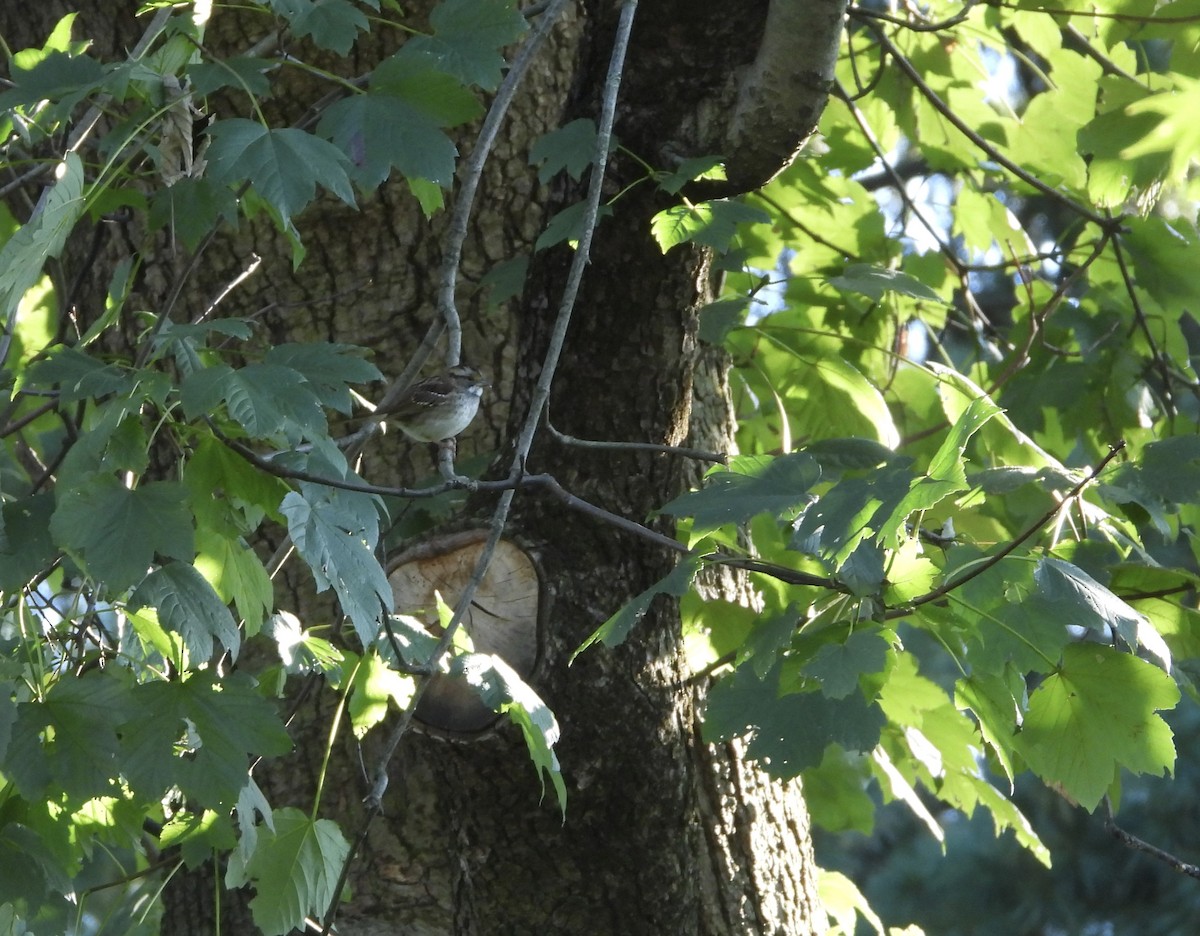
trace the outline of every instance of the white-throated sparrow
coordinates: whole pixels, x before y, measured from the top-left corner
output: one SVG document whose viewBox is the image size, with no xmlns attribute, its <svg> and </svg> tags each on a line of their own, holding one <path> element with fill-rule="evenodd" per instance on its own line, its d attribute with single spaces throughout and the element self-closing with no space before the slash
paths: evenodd
<svg viewBox="0 0 1200 936">
<path fill-rule="evenodd" d="M 425 442 L 436 442 L 456 436 L 466 428 L 476 415 L 484 388 L 490 385 L 475 368 L 459 364 L 439 374 L 417 381 L 411 385 L 395 403 L 375 410 L 374 416 L 383 416 L 400 427 L 410 438 Z"/>
</svg>

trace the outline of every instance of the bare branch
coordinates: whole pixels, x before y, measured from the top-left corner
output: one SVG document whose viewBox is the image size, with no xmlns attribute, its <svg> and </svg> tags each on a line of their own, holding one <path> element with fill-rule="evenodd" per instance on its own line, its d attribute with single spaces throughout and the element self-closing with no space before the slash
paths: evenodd
<svg viewBox="0 0 1200 936">
<path fill-rule="evenodd" d="M 438 312 L 444 320 L 448 334 L 447 366 L 458 365 L 461 354 L 461 326 L 455 298 L 459 267 L 478 184 L 500 126 L 518 88 L 542 43 L 547 36 L 566 4 L 566 0 L 554 0 L 540 18 L 513 61 L 486 115 L 471 153 L 465 162 L 465 171 L 447 230 L 445 248 L 439 273 Z"/>
<path fill-rule="evenodd" d="M 599 450 L 618 451 L 642 451 L 673 455 L 713 463 L 728 464 L 728 455 L 722 453 L 710 452 L 692 448 L 641 442 L 594 440 L 581 439 L 562 432 L 552 425 L 547 409 L 545 426 L 555 440 L 569 446 Z"/>
<path fill-rule="evenodd" d="M 1126 441 L 1120 440 L 1111 446 L 1109 451 L 1100 462 L 1057 503 L 1001 549 L 982 562 L 969 568 L 966 572 L 953 577 L 938 587 L 915 598 L 903 606 L 889 610 L 883 617 L 890 620 L 909 616 L 916 607 L 936 600 L 959 588 L 967 582 L 989 570 L 1013 552 L 1023 543 L 1053 521 L 1057 515 L 1081 493 L 1107 466 L 1119 454 L 1125 449 Z"/>
<path fill-rule="evenodd" d="M 1151 844 L 1116 825 L 1111 802 L 1107 796 L 1104 800 L 1106 813 L 1105 828 L 1111 835 L 1123 844 L 1132 849 L 1143 852 L 1166 864 L 1174 870 L 1185 875 L 1200 879 L 1200 865 L 1187 862 L 1166 851 Z"/>
</svg>

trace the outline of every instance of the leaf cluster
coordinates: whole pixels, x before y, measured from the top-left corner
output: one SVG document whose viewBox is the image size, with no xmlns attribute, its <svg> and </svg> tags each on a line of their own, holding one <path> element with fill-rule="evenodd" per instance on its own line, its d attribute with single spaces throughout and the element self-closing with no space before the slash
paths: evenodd
<svg viewBox="0 0 1200 936">
<path fill-rule="evenodd" d="M 1118 808 L 1123 782 L 1174 771 L 1177 742 L 1161 713 L 1196 699 L 1197 466 L 1197 268 L 1183 259 L 1197 247 L 1195 151 L 1186 106 L 1200 72 L 1193 7 L 1179 3 L 1159 11 L 1119 0 L 1096 7 L 1047 10 L 1041 4 L 933 5 L 897 16 L 853 5 L 832 99 L 821 121 L 821 141 L 731 216 L 722 203 L 679 205 L 655 224 L 664 252 L 687 240 L 723 250 L 724 294 L 700 311 L 700 336 L 732 353 L 740 456 L 661 509 L 676 520 L 690 552 L 670 577 L 609 620 L 594 637 L 610 644 L 626 636 L 636 610 L 658 592 L 682 596 L 696 679 L 711 680 L 704 730 L 709 740 L 745 739 L 748 753 L 778 777 L 802 776 L 815 819 L 830 829 L 870 831 L 875 810 L 869 790 L 907 805 L 938 842 L 945 842 L 934 801 L 972 816 L 979 806 L 1045 864 L 1050 854 L 1009 794 L 1029 774 L 1090 812 L 1106 800 Z M 711 563 L 749 569 L 757 600 L 751 607 L 703 600 L 684 584 Z"/>
</svg>

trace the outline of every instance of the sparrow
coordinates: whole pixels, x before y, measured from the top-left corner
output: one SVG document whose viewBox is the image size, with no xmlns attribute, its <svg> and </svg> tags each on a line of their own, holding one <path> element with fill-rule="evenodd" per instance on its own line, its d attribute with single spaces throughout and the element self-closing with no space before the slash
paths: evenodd
<svg viewBox="0 0 1200 936">
<path fill-rule="evenodd" d="M 483 390 L 490 385 L 479 372 L 470 366 L 459 364 L 443 372 L 415 382 L 393 403 L 375 410 L 374 416 L 383 416 L 400 427 L 409 437 L 421 442 L 437 442 L 454 437 L 466 429 L 477 413 Z"/>
</svg>

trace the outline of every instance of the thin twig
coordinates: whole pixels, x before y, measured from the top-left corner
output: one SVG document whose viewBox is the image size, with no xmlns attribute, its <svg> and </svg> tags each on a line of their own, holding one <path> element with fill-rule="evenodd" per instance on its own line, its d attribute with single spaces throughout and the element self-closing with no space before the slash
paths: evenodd
<svg viewBox="0 0 1200 936">
<path fill-rule="evenodd" d="M 1068 208 L 1076 214 L 1105 230 L 1113 230 L 1118 222 L 1098 214 L 1046 183 L 1004 155 L 970 126 L 936 93 L 919 72 L 877 24 L 870 22 L 868 26 L 875 34 L 882 47 L 891 54 L 900 68 L 923 96 L 941 116 L 954 126 L 974 145 L 990 159 L 1036 190 Z"/>
<path fill-rule="evenodd" d="M 1125 289 L 1130 301 L 1134 314 L 1136 326 L 1141 330 L 1149 346 L 1153 366 L 1157 367 L 1162 385 L 1163 400 L 1168 415 L 1174 415 L 1175 409 L 1171 389 L 1171 377 L 1164 357 L 1150 329 L 1146 314 L 1133 283 L 1133 279 L 1127 264 L 1119 237 L 1113 237 L 1114 252 Z"/>
<path fill-rule="evenodd" d="M 570 509 L 629 533 L 676 553 L 687 554 L 691 551 L 681 542 L 634 521 L 595 505 L 569 492 L 550 474 L 529 475 L 518 472 L 505 479 L 486 481 L 459 479 L 428 487 L 414 489 L 383 486 L 320 476 L 305 471 L 288 468 L 256 454 L 241 443 L 230 439 L 214 429 L 218 438 L 233 451 L 260 469 L 277 477 L 317 484 L 354 492 L 394 498 L 423 498 L 463 489 L 484 493 L 497 492 L 509 497 L 521 489 L 531 489 L 549 493 Z M 834 579 L 814 576 L 780 565 L 760 560 L 714 553 L 704 557 L 714 563 L 738 567 L 768 575 L 786 583 L 824 587 L 844 591 L 845 587 Z"/>
<path fill-rule="evenodd" d="M 834 578 L 807 573 L 754 558 L 735 557 L 718 554 L 704 557 L 715 564 L 766 575 L 788 584 L 810 587 L 818 587 L 845 593 L 849 592 L 848 587 Z"/>
<path fill-rule="evenodd" d="M 1111 802 L 1107 796 L 1104 798 L 1106 814 L 1105 828 L 1113 837 L 1128 847 L 1145 853 L 1166 864 L 1174 870 L 1185 875 L 1200 879 L 1200 865 L 1187 862 L 1164 850 L 1151 844 L 1116 825 Z"/>
<path fill-rule="evenodd" d="M 1105 74 L 1117 76 L 1132 82 L 1144 88 L 1148 85 L 1134 75 L 1127 72 L 1106 56 L 1093 47 L 1085 35 L 1072 24 L 1068 23 L 1060 29 L 1066 47 L 1075 49 L 1101 66 Z"/>
<path fill-rule="evenodd" d="M 713 463 L 728 464 L 728 458 L 726 454 L 706 451 L 692 448 L 653 443 L 581 439 L 560 431 L 551 423 L 547 409 L 545 425 L 552 437 L 557 441 L 569 446 L 599 450 L 620 451 L 642 451 L 673 455 Z"/>
<path fill-rule="evenodd" d="M 1151 25 L 1176 24 L 1188 24 L 1200 22 L 1200 14 L 1191 14 L 1172 16 L 1150 16 L 1112 12 L 1101 12 L 1094 9 L 1083 7 L 1076 9 L 1047 5 L 1032 7 L 1003 0 L 989 0 L 989 4 L 1001 8 L 1015 10 L 1026 14 L 1037 13 L 1068 17 L 1076 16 L 1090 19 L 1106 19 L 1118 22 Z"/>
<path fill-rule="evenodd" d="M 852 251 L 831 242 L 796 218 L 789 208 L 776 199 L 769 196 L 762 191 L 752 193 L 754 197 L 769 205 L 777 214 L 786 219 L 789 223 L 815 242 L 854 262 L 861 262 L 862 258 Z"/>
<path fill-rule="evenodd" d="M 58 400 L 54 399 L 44 403 L 18 418 L 0 428 L 0 439 L 16 432 L 46 413 L 58 407 Z"/>
<path fill-rule="evenodd" d="M 930 23 L 915 22 L 911 20 L 907 20 L 885 12 L 866 8 L 856 5 L 850 6 L 847 11 L 850 16 L 860 19 L 875 19 L 882 20 L 914 32 L 935 32 L 944 30 L 960 24 L 967 19 L 972 9 L 980 0 L 967 0 L 960 12 L 949 18 L 941 21 Z"/>
</svg>

